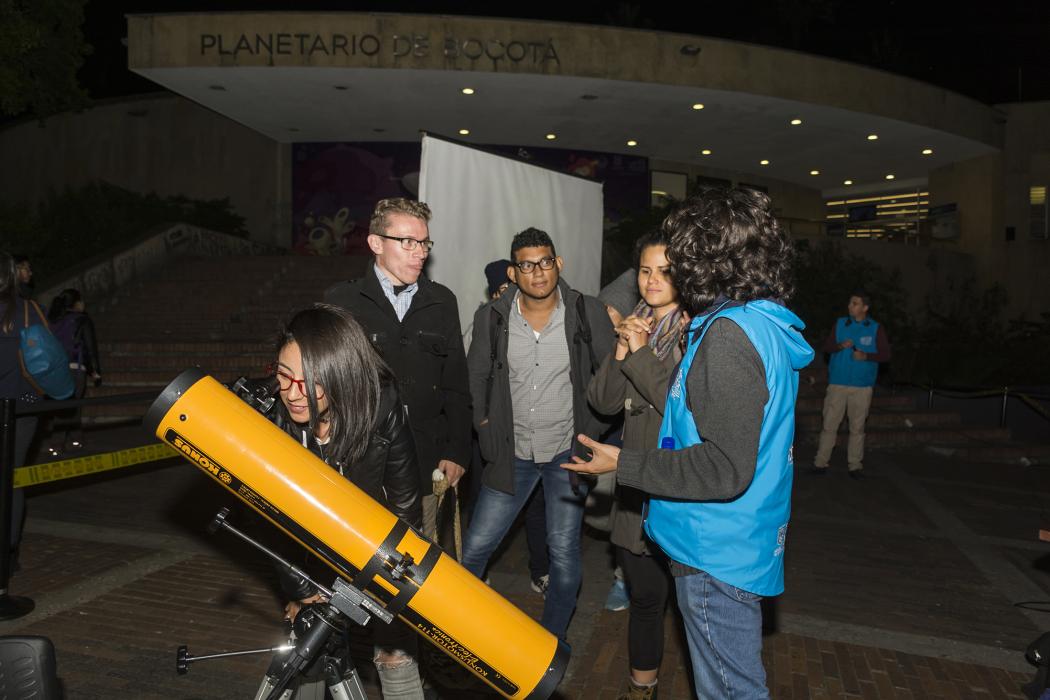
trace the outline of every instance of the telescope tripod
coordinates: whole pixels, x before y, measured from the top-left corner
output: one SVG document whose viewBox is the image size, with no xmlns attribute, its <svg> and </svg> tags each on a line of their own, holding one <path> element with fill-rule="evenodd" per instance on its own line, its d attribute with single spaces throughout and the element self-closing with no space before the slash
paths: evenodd
<svg viewBox="0 0 1050 700">
<path fill-rule="evenodd" d="M 335 700 L 366 700 L 364 689 L 349 654 L 347 618 L 331 604 L 305 606 L 296 617 L 293 639 L 298 639 L 291 656 L 275 656 L 253 700 L 289 700 L 294 697 L 298 700 L 325 700 L 325 686 Z M 301 675 L 312 666 L 319 666 L 309 678 Z M 310 654 L 315 648 L 319 652 Z"/>
<path fill-rule="evenodd" d="M 293 639 L 286 645 L 271 648 L 230 652 L 191 657 L 186 646 L 178 647 L 176 673 L 187 674 L 189 664 L 200 660 L 269 652 L 277 653 L 253 700 L 287 700 L 298 692 L 297 700 L 324 700 L 324 688 L 320 682 L 302 682 L 302 674 L 316 662 L 322 667 L 324 685 L 336 700 L 366 700 L 366 695 L 349 655 L 348 634 L 352 625 L 364 626 L 373 617 L 389 624 L 394 616 L 357 588 L 337 577 L 331 589 L 320 585 L 300 569 L 225 521 L 230 511 L 224 507 L 214 518 L 208 530 L 214 532 L 220 529 L 226 530 L 260 550 L 298 576 L 313 584 L 327 601 L 304 606 L 296 617 L 293 627 Z M 297 680 L 298 691 L 289 687 Z"/>
</svg>

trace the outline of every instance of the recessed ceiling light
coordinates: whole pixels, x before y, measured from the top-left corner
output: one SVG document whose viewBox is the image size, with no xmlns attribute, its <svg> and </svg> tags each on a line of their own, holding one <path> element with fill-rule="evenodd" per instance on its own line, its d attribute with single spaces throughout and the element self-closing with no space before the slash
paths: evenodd
<svg viewBox="0 0 1050 700">
<path fill-rule="evenodd" d="M 554 140 L 558 137 L 553 133 L 549 133 L 544 137 L 548 140 Z"/>
<path fill-rule="evenodd" d="M 701 110 L 705 108 L 705 105 L 701 103 L 695 103 L 691 106 L 693 110 Z"/>
<path fill-rule="evenodd" d="M 701 154 L 705 156 L 708 156 L 712 154 L 712 151 L 709 149 L 701 149 Z"/>
<path fill-rule="evenodd" d="M 473 95 L 475 91 L 474 92 L 474 88 L 466 87 L 461 90 L 462 94 L 467 95 Z"/>
<path fill-rule="evenodd" d="M 765 166 L 766 166 L 770 164 L 770 161 L 766 159 L 764 159 L 760 161 L 760 165 Z"/>
<path fill-rule="evenodd" d="M 459 129 L 458 133 L 461 135 L 465 136 L 470 134 L 470 131 L 467 129 Z"/>
<path fill-rule="evenodd" d="M 810 171 L 809 170 L 809 174 L 812 176 L 815 176 L 820 174 L 820 171 L 815 169 Z"/>
<path fill-rule="evenodd" d="M 853 181 L 848 179 L 843 182 L 844 185 L 849 186 L 853 184 Z"/>
<path fill-rule="evenodd" d="M 790 120 L 790 124 L 795 126 L 800 125 L 802 124 L 802 120 L 798 118 L 797 118 Z"/>
<path fill-rule="evenodd" d="M 637 146 L 637 141 L 632 139 L 626 142 L 626 146 L 632 147 Z"/>
<path fill-rule="evenodd" d="M 895 179 L 895 175 L 893 174 L 887 174 L 885 177 L 886 180 L 891 180 Z"/>
<path fill-rule="evenodd" d="M 922 154 L 925 155 L 931 155 L 933 154 L 933 150 L 931 148 L 927 148 L 922 150 Z"/>
<path fill-rule="evenodd" d="M 872 141 L 876 140 L 879 138 L 877 134 L 870 134 L 867 136 L 867 140 Z"/>
</svg>

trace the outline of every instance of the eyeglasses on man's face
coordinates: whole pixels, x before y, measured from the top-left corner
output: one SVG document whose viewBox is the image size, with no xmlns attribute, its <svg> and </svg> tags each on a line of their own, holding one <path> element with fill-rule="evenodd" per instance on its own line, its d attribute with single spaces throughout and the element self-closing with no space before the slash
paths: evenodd
<svg viewBox="0 0 1050 700">
<path fill-rule="evenodd" d="M 553 269 L 555 266 L 555 258 L 550 256 L 546 256 L 537 261 L 523 260 L 513 264 L 521 272 L 525 274 L 532 273 L 536 267 L 544 271 Z"/>
<path fill-rule="evenodd" d="M 399 242 L 402 249 L 408 251 L 412 251 L 416 250 L 418 246 L 422 246 L 425 251 L 430 252 L 434 246 L 434 242 L 429 238 L 421 240 L 408 237 L 397 237 L 381 234 L 372 234 L 382 238 L 397 241 Z"/>
<path fill-rule="evenodd" d="M 288 392 L 294 384 L 297 387 L 301 395 L 306 396 L 306 390 L 305 379 L 297 379 L 283 369 L 271 364 L 268 368 L 270 374 L 276 377 L 279 387 L 282 392 Z M 325 394 L 324 388 L 321 384 L 315 383 L 315 398 L 318 400 L 324 398 Z"/>
</svg>

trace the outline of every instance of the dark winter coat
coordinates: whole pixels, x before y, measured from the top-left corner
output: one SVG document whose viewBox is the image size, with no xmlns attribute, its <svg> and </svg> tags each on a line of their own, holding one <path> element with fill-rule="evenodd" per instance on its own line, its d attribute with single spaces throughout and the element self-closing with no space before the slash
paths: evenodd
<svg viewBox="0 0 1050 700">
<path fill-rule="evenodd" d="M 447 459 L 466 468 L 470 460 L 470 398 L 456 297 L 444 286 L 421 277 L 410 307 L 403 320 L 399 321 L 391 304 L 384 294 L 373 269 L 370 265 L 363 278 L 337 284 L 327 290 L 324 301 L 348 310 L 361 323 L 373 345 L 394 372 L 400 392 L 407 407 L 418 454 L 419 484 L 425 494 L 431 493 L 432 485 L 431 475 L 440 460 Z"/>
</svg>

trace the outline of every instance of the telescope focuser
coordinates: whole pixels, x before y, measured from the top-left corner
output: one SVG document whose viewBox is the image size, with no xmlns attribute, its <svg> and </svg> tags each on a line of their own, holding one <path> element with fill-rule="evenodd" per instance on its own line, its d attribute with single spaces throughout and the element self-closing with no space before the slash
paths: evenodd
<svg viewBox="0 0 1050 700">
<path fill-rule="evenodd" d="M 390 574 L 394 580 L 400 580 L 408 568 L 412 566 L 415 562 L 411 554 L 405 552 L 399 554 L 399 558 L 394 562 L 392 557 L 387 559 L 387 564 L 391 565 Z"/>
</svg>

